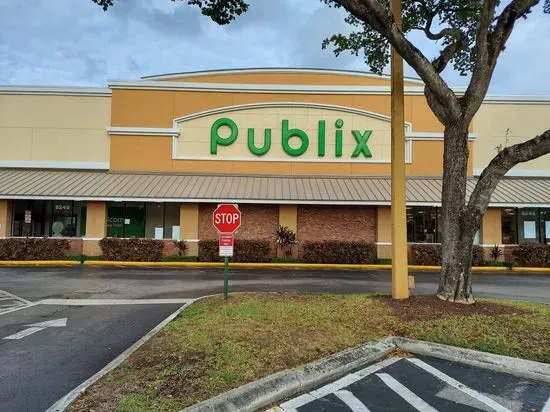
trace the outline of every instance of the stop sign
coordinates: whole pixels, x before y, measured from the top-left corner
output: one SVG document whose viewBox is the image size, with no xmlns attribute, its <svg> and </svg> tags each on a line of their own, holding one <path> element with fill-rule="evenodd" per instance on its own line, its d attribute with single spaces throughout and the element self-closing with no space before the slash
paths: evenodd
<svg viewBox="0 0 550 412">
<path fill-rule="evenodd" d="M 213 211 L 213 224 L 216 229 L 221 233 L 232 233 L 240 227 L 241 223 L 241 213 L 238 208 L 237 204 L 221 204 Z"/>
</svg>

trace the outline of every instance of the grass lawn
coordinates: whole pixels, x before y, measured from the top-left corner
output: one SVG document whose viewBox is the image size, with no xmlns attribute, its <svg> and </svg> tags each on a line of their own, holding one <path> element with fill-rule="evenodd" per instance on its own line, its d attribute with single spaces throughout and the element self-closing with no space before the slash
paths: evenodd
<svg viewBox="0 0 550 412">
<path fill-rule="evenodd" d="M 211 297 L 193 304 L 163 330 L 139 349 L 123 364 L 95 384 L 71 407 L 70 411 L 174 411 L 272 373 L 306 363 L 353 346 L 390 335 L 398 335 L 550 363 L 550 305 L 483 300 L 471 306 L 457 305 L 440 301 L 434 297 L 415 297 L 406 302 L 393 302 L 387 297 L 372 295 L 351 295 L 270 293 L 233 294 L 226 303 L 222 297 Z"/>
</svg>

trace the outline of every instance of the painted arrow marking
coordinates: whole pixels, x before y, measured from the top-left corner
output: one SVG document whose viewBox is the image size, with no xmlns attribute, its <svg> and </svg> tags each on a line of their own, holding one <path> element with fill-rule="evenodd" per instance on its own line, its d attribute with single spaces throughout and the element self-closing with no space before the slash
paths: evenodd
<svg viewBox="0 0 550 412">
<path fill-rule="evenodd" d="M 17 333 L 11 335 L 2 339 L 9 340 L 18 340 L 50 327 L 65 327 L 67 323 L 67 318 L 61 318 L 56 320 L 46 321 L 32 324 L 24 325 L 30 327 Z"/>
</svg>

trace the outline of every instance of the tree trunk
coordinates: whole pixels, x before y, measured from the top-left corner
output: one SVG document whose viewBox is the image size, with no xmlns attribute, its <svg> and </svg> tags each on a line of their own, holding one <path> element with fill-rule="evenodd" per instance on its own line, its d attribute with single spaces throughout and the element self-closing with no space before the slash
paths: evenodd
<svg viewBox="0 0 550 412">
<path fill-rule="evenodd" d="M 468 126 L 460 123 L 445 127 L 444 138 L 444 164 L 442 198 L 442 268 L 437 296 L 441 299 L 461 303 L 473 303 L 471 273 L 473 239 L 477 230 L 476 223 L 465 213 L 466 203 L 466 193 L 468 154 Z"/>
</svg>

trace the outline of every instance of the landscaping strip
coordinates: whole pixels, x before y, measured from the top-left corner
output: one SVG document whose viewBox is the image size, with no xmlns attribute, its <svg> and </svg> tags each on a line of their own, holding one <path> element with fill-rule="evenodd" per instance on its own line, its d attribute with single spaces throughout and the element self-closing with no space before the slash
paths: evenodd
<svg viewBox="0 0 550 412">
<path fill-rule="evenodd" d="M 307 375 L 297 375 L 296 369 L 291 374 L 289 387 L 278 379 L 289 375 L 288 368 L 307 369 L 321 359 L 368 342 L 379 341 L 385 336 L 399 336 L 541 362 L 550 362 L 550 306 L 542 304 L 481 300 L 473 305 L 459 305 L 442 301 L 433 296 L 415 296 L 406 301 L 393 301 L 388 296 L 278 293 L 233 293 L 226 302 L 221 296 L 208 297 L 192 304 L 153 338 L 136 351 L 123 363 L 93 385 L 70 407 L 70 411 L 113 410 L 120 412 L 141 410 L 176 411 L 275 374 L 258 387 L 265 402 L 277 396 L 268 389 L 276 385 L 281 394 L 307 385 Z M 231 404 L 239 410 L 248 396 L 241 389 L 231 392 Z M 322 381 L 322 374 L 313 375 L 316 383 Z"/>
<path fill-rule="evenodd" d="M 351 371 L 365 366 L 389 354 L 395 347 L 390 340 L 382 340 L 378 342 L 370 342 L 355 348 L 351 348 L 346 350 L 296 368 L 283 371 L 234 389 L 185 409 L 186 412 L 198 412 L 207 411 L 218 412 L 233 411 L 252 412 L 281 400 L 307 391 L 343 376 Z"/>
</svg>

